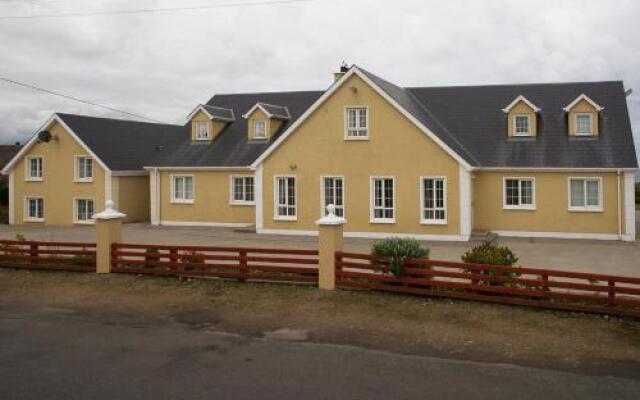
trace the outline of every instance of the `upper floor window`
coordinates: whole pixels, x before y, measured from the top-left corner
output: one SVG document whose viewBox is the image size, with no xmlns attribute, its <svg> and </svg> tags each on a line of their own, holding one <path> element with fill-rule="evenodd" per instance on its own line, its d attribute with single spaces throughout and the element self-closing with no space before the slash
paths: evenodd
<svg viewBox="0 0 640 400">
<path fill-rule="evenodd" d="M 210 137 L 210 133 L 209 129 L 210 125 L 209 122 L 205 121 L 196 121 L 195 124 L 196 140 L 208 140 Z"/>
<path fill-rule="evenodd" d="M 292 176 L 277 176 L 275 179 L 275 214 L 274 219 L 281 220 L 297 220 L 297 213 L 296 182 L 296 178 Z"/>
<path fill-rule="evenodd" d="M 344 177 L 323 177 L 321 182 L 322 204 L 322 215 L 324 216 L 328 215 L 327 205 L 335 205 L 335 215 L 339 217 L 344 217 Z"/>
<path fill-rule="evenodd" d="M 574 211 L 602 211 L 602 182 L 601 178 L 573 178 L 569 178 L 569 210 Z"/>
<path fill-rule="evenodd" d="M 43 181 L 43 158 L 38 156 L 39 157 L 26 157 L 26 180 L 31 181 Z"/>
<path fill-rule="evenodd" d="M 93 161 L 91 157 L 85 156 L 76 156 L 75 180 L 82 182 L 89 182 L 93 180 Z"/>
<path fill-rule="evenodd" d="M 370 218 L 371 222 L 382 223 L 395 223 L 395 182 L 393 177 L 371 177 L 371 203 Z"/>
<path fill-rule="evenodd" d="M 508 209 L 535 209 L 535 182 L 534 178 L 504 178 L 504 197 L 503 208 Z"/>
<path fill-rule="evenodd" d="M 187 203 L 189 204 L 194 202 L 194 177 L 191 175 L 172 175 L 171 178 L 171 202 L 176 203 Z"/>
<path fill-rule="evenodd" d="M 368 124 L 369 120 L 368 113 L 368 108 L 364 107 L 348 107 L 346 110 L 346 139 L 368 139 Z"/>
<path fill-rule="evenodd" d="M 588 113 L 575 113 L 576 122 L 575 120 L 576 126 L 576 135 L 582 135 L 586 136 L 593 135 L 592 120 L 592 114 Z"/>
<path fill-rule="evenodd" d="M 530 120 L 530 115 L 525 115 L 519 114 L 521 115 L 514 115 L 513 120 L 514 127 L 513 132 L 513 136 L 531 136 L 532 134 Z"/>
<path fill-rule="evenodd" d="M 256 120 L 254 126 L 254 138 L 261 139 L 265 139 L 267 138 L 266 125 L 267 125 L 265 120 Z"/>
<path fill-rule="evenodd" d="M 421 223 L 426 224 L 442 224 L 446 223 L 446 183 L 445 178 L 421 178 L 421 202 L 422 206 L 421 215 Z"/>
<path fill-rule="evenodd" d="M 231 200 L 232 204 L 254 204 L 254 178 L 251 176 L 247 176 L 243 177 L 239 176 L 232 176 L 232 193 Z"/>
</svg>

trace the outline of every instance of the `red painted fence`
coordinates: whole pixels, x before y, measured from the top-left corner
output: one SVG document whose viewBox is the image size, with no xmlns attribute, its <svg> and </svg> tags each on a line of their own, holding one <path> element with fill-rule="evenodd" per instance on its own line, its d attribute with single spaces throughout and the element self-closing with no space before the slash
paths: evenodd
<svg viewBox="0 0 640 400">
<path fill-rule="evenodd" d="M 202 276 L 249 280 L 309 283 L 318 283 L 318 250 L 255 248 L 204 246 L 181 246 L 134 244 L 113 244 L 111 253 L 112 272 L 161 275 Z"/>
<path fill-rule="evenodd" d="M 96 268 L 96 243 L 55 242 L 0 240 L 0 268 L 38 269 L 49 270 L 57 270 L 87 272 L 95 272 Z"/>
<path fill-rule="evenodd" d="M 598 313 L 625 316 L 640 317 L 640 278 L 519 267 L 473 264 L 422 259 L 409 260 L 404 266 L 399 276 L 391 274 L 385 260 L 365 254 L 338 252 L 336 256 L 336 286 L 342 288 L 361 288 L 409 294 L 480 301 L 504 304 L 522 305 L 581 312 Z"/>
</svg>

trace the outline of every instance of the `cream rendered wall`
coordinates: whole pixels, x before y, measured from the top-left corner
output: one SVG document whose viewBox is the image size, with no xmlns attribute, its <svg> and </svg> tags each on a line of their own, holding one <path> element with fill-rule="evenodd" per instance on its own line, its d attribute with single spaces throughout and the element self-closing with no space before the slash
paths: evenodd
<svg viewBox="0 0 640 400">
<path fill-rule="evenodd" d="M 150 191 L 149 176 L 122 176 L 112 178 L 114 183 L 112 185 L 113 194 L 116 204 L 116 208 L 121 212 L 127 215 L 123 222 L 145 222 L 150 220 Z M 101 209 L 98 207 L 98 211 Z"/>
<path fill-rule="evenodd" d="M 509 111 L 507 115 L 507 128 L 508 136 L 514 136 L 515 127 L 514 120 L 514 115 L 525 115 L 529 116 L 530 124 L 530 128 L 533 136 L 537 136 L 537 115 L 533 109 L 527 104 L 521 100 L 514 106 Z"/>
<path fill-rule="evenodd" d="M 459 209 L 459 167 L 457 162 L 355 74 L 287 138 L 263 163 L 262 193 L 263 201 L 263 229 L 317 230 L 315 222 L 321 215 L 320 179 L 321 175 L 339 175 L 345 178 L 345 232 L 397 233 L 458 235 L 460 230 Z M 421 176 L 445 176 L 447 180 L 447 225 L 420 225 L 420 204 L 419 180 Z M 370 223 L 370 176 L 395 176 L 396 224 Z M 275 175 L 295 175 L 297 179 L 298 204 L 297 221 L 274 221 L 274 179 Z M 369 110 L 369 140 L 345 140 L 345 106 L 367 106 Z"/>
<path fill-rule="evenodd" d="M 14 203 L 14 223 L 19 224 L 27 223 L 32 224 L 38 224 L 38 222 L 24 222 L 25 196 L 31 196 L 44 197 L 44 225 L 73 225 L 74 198 L 93 198 L 97 212 L 105 205 L 105 172 L 95 159 L 93 163 L 93 169 L 94 177 L 92 182 L 74 182 L 75 156 L 85 156 L 89 155 L 67 131 L 63 126 L 56 122 L 48 129 L 58 139 L 45 143 L 37 143 L 25 154 L 25 156 L 43 156 L 43 174 L 44 180 L 40 182 L 25 182 L 25 167 L 26 161 L 24 157 L 14 166 L 14 191 L 11 195 Z"/>
<path fill-rule="evenodd" d="M 231 196 L 230 181 L 232 175 L 244 175 L 253 176 L 253 173 L 245 171 L 160 171 L 160 214 L 159 218 L 163 223 L 167 221 L 174 222 L 205 223 L 234 224 L 255 224 L 255 205 L 230 205 Z M 171 203 L 171 175 L 194 175 L 194 184 L 195 200 L 193 204 L 187 204 Z"/>
<path fill-rule="evenodd" d="M 588 113 L 592 115 L 592 129 L 595 136 L 599 135 L 599 115 L 597 111 L 590 103 L 585 100 L 581 100 L 569 111 L 568 116 L 569 135 L 575 136 L 576 124 L 575 115 L 579 113 Z"/>
<path fill-rule="evenodd" d="M 617 177 L 616 173 L 606 173 L 538 172 L 534 173 L 524 172 L 475 172 L 473 181 L 474 191 L 474 228 L 478 230 L 505 231 L 551 232 L 618 234 L 618 204 Z M 603 212 L 586 212 L 568 211 L 568 177 L 602 177 L 603 193 Z M 535 177 L 535 210 L 503 210 L 503 181 L 503 177 Z M 624 193 L 623 179 L 621 179 L 620 194 Z M 624 209 L 624 203 L 621 198 L 622 211 Z M 624 220 L 622 228 L 624 233 Z"/>
</svg>

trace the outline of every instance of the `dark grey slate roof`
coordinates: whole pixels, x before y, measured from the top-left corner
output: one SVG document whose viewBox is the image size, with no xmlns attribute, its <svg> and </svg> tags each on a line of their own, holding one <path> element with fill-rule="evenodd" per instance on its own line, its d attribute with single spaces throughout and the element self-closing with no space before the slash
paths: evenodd
<svg viewBox="0 0 640 400">
<path fill-rule="evenodd" d="M 235 121 L 235 114 L 233 109 L 226 108 L 213 106 L 209 105 L 201 105 L 205 110 L 217 120 L 228 121 Z"/>
<path fill-rule="evenodd" d="M 273 117 L 281 119 L 289 119 L 290 117 L 290 112 L 289 114 L 288 109 L 286 106 L 282 106 L 264 103 L 265 102 L 259 102 L 260 106 L 264 108 Z"/>
</svg>

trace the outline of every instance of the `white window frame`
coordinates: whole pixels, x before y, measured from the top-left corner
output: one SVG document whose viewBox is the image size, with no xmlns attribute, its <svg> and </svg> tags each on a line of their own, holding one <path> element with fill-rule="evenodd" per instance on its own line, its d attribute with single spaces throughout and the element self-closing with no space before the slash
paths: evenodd
<svg viewBox="0 0 640 400">
<path fill-rule="evenodd" d="M 368 106 L 362 105 L 352 105 L 344 107 L 344 140 L 369 140 L 370 126 L 370 111 Z M 367 135 L 361 136 L 356 136 L 350 135 L 349 122 L 349 111 L 353 109 L 359 110 L 364 109 L 366 113 L 366 124 L 365 128 L 359 127 L 354 130 L 365 130 Z M 356 120 L 360 121 L 359 115 L 357 112 L 356 116 Z"/>
<path fill-rule="evenodd" d="M 447 199 L 447 181 L 446 176 L 422 176 L 419 178 L 420 198 L 419 209 L 420 215 L 419 219 L 421 224 L 426 225 L 446 225 L 448 220 Z M 443 208 L 434 207 L 433 211 L 444 210 L 445 219 L 424 219 L 424 212 L 427 210 L 424 206 L 424 199 L 425 192 L 424 181 L 427 180 L 443 180 Z"/>
<path fill-rule="evenodd" d="M 575 176 L 570 176 L 567 180 L 567 187 L 568 211 L 573 212 L 603 212 L 604 208 L 603 203 L 603 181 L 602 177 L 597 177 L 591 176 L 587 177 Z M 598 181 L 598 198 L 599 206 L 572 206 L 571 197 L 571 180 L 580 180 L 585 181 L 584 185 L 584 189 L 585 203 L 586 201 L 586 181 Z"/>
<path fill-rule="evenodd" d="M 38 182 L 43 181 L 44 173 L 44 160 L 42 156 L 27 156 L 25 159 L 25 181 Z M 40 160 L 40 168 L 41 176 L 31 176 L 31 162 L 34 160 Z"/>
<path fill-rule="evenodd" d="M 210 129 L 211 125 L 210 122 L 206 121 L 194 121 L 195 127 L 195 139 L 198 140 L 206 141 L 211 139 L 211 134 Z M 206 136 L 201 136 L 200 126 L 205 126 L 206 128 Z"/>
<path fill-rule="evenodd" d="M 89 201 L 93 202 L 94 211 L 94 215 L 96 211 L 95 206 L 95 202 L 94 198 L 84 197 L 76 197 L 78 198 L 73 198 L 73 223 L 76 224 L 94 224 L 95 222 L 95 218 L 94 220 L 93 215 L 89 218 L 85 220 L 82 220 L 78 218 L 78 201 Z"/>
<path fill-rule="evenodd" d="M 193 174 L 171 174 L 170 177 L 170 183 L 171 203 L 178 204 L 194 204 L 196 195 L 195 178 Z M 192 178 L 192 199 L 180 198 L 176 198 L 175 193 L 175 178 Z M 183 188 L 183 192 L 185 192 L 184 187 Z"/>
<path fill-rule="evenodd" d="M 503 186 L 502 197 L 503 209 L 508 210 L 536 210 L 536 182 L 535 177 L 525 176 L 504 176 L 503 179 Z M 507 180 L 518 180 L 518 184 L 519 202 L 520 200 L 522 191 L 521 186 L 521 182 L 526 180 L 532 182 L 532 204 L 527 204 L 511 205 L 507 204 Z"/>
<path fill-rule="evenodd" d="M 396 180 L 394 176 L 370 176 L 370 223 L 383 224 L 391 224 L 396 223 L 396 206 L 397 202 L 396 187 Z M 393 206 L 393 218 L 375 218 L 374 205 L 375 207 L 375 181 L 382 179 L 392 179 Z"/>
<path fill-rule="evenodd" d="M 267 120 L 263 119 L 255 119 L 253 125 L 253 137 L 256 139 L 266 139 L 268 138 L 267 129 Z M 258 124 L 262 124 L 264 127 L 264 131 L 263 129 L 264 135 L 261 135 L 263 136 L 258 135 Z"/>
<path fill-rule="evenodd" d="M 24 221 L 29 222 L 44 222 L 45 216 L 45 198 L 42 196 L 25 196 L 24 201 L 24 212 L 23 217 Z M 30 209 L 29 206 L 29 201 L 32 200 L 38 200 L 38 199 L 42 200 L 42 206 L 43 210 L 42 214 L 42 218 L 35 217 L 31 217 L 29 214 Z"/>
<path fill-rule="evenodd" d="M 512 118 L 512 125 L 513 123 L 512 132 L 513 136 L 522 137 L 528 137 L 533 136 L 532 127 L 531 123 L 532 121 L 531 115 L 527 114 L 523 114 L 522 113 L 518 114 L 514 114 Z M 517 118 L 521 118 L 523 117 L 527 119 L 527 128 L 528 128 L 527 132 L 518 132 L 517 129 Z"/>
<path fill-rule="evenodd" d="M 273 182 L 273 202 L 274 206 L 273 211 L 273 219 L 277 221 L 297 221 L 297 217 L 298 201 L 299 198 L 298 193 L 298 181 L 296 175 L 275 175 Z M 293 178 L 294 180 L 295 201 L 294 208 L 294 215 L 292 216 L 287 215 L 283 216 L 279 215 L 278 209 L 281 204 L 279 204 L 279 189 L 278 182 L 280 178 Z M 288 191 L 288 184 L 287 187 L 287 191 L 284 198 L 289 198 Z M 282 204 L 282 206 L 290 206 L 287 204 Z"/>
<path fill-rule="evenodd" d="M 255 177 L 252 175 L 230 175 L 230 205 L 255 205 L 255 196 L 256 198 L 255 189 Z M 243 190 L 245 199 L 241 200 L 236 200 L 235 195 L 235 179 L 243 179 Z M 246 200 L 246 191 L 245 180 L 248 178 L 253 179 L 253 200 Z"/>
<path fill-rule="evenodd" d="M 320 201 L 320 217 L 322 218 L 328 214 L 326 207 L 329 204 L 326 204 L 325 187 L 325 179 L 340 179 L 342 182 L 342 205 L 338 205 L 334 204 L 335 207 L 342 210 L 342 218 L 346 218 L 346 197 L 345 195 L 346 191 L 345 184 L 345 180 L 344 176 L 340 175 L 320 175 L 320 194 L 321 192 Z M 334 195 L 335 198 L 335 192 Z"/>
<path fill-rule="evenodd" d="M 76 155 L 74 158 L 74 182 L 80 182 L 82 183 L 93 182 L 95 173 L 95 165 L 93 157 L 84 155 Z M 86 159 L 91 160 L 91 177 L 80 177 L 80 159 Z"/>
<path fill-rule="evenodd" d="M 575 113 L 574 116 L 574 125 L 575 123 L 574 134 L 576 136 L 594 136 L 594 117 L 592 113 Z M 589 132 L 579 132 L 578 127 L 579 127 L 578 120 L 580 116 L 585 116 L 589 118 L 589 122 L 590 130 Z"/>
</svg>

